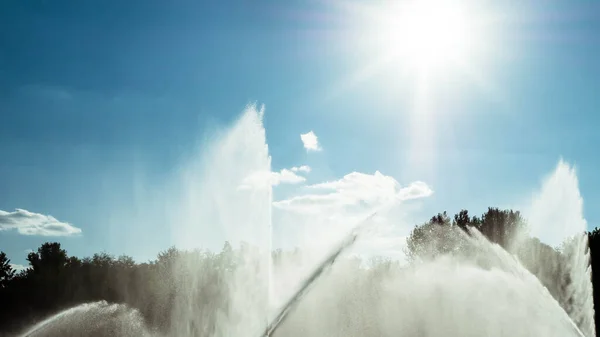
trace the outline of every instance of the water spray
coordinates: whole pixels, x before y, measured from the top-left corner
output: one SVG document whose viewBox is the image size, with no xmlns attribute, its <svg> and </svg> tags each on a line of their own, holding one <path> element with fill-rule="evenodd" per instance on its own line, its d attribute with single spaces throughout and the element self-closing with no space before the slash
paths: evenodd
<svg viewBox="0 0 600 337">
<path fill-rule="evenodd" d="M 308 292 L 324 272 L 332 266 L 340 255 L 348 249 L 357 241 L 358 237 L 362 234 L 372 218 L 373 218 L 384 208 L 391 205 L 386 205 L 372 213 L 356 225 L 350 232 L 326 258 L 320 263 L 316 267 L 309 275 L 298 290 L 294 294 L 281 308 L 276 315 L 266 327 L 259 337 L 271 337 L 285 320 L 290 312 L 295 309 L 299 302 Z M 556 303 L 562 313 L 575 334 L 580 337 L 586 337 L 580 329 L 560 306 Z M 475 240 L 483 240 L 487 241 L 479 231 L 475 230 L 471 230 L 462 234 L 475 238 Z M 518 268 L 519 270 L 512 270 L 511 273 L 520 272 L 526 273 L 530 277 L 535 277 L 526 270 Z M 499 246 L 492 247 L 493 254 L 501 259 L 498 250 Z M 504 255 L 509 253 L 503 251 Z M 546 294 L 551 297 L 550 293 Z"/>
<path fill-rule="evenodd" d="M 302 284 L 302 285 L 294 294 L 281 308 L 278 313 L 267 326 L 260 336 L 261 337 L 270 337 L 284 321 L 289 313 L 296 307 L 299 302 L 315 283 L 324 272 L 331 267 L 338 257 L 355 243 L 359 236 L 365 228 L 369 221 L 379 213 L 381 209 L 378 209 L 357 224 L 350 232 L 326 258 L 326 259 L 319 263 L 315 269 L 306 279 Z"/>
</svg>

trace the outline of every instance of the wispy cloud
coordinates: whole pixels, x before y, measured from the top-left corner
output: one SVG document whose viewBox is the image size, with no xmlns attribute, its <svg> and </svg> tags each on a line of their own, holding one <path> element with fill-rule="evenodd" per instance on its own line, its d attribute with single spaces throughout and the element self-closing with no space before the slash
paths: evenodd
<svg viewBox="0 0 600 337">
<path fill-rule="evenodd" d="M 283 169 L 278 172 L 271 172 L 271 184 L 274 186 L 284 183 L 291 184 L 295 184 L 303 182 L 307 179 L 298 175 L 293 170 Z"/>
<path fill-rule="evenodd" d="M 306 165 L 301 165 L 303 166 L 296 167 L 292 167 L 290 170 L 294 172 L 299 172 L 310 173 L 312 168 Z"/>
<path fill-rule="evenodd" d="M 24 265 L 18 264 L 10 264 L 10 265 L 14 271 L 15 270 L 17 273 L 19 272 L 27 269 L 29 267 Z"/>
<path fill-rule="evenodd" d="M 261 172 L 256 172 L 250 175 L 244 179 L 242 183 L 239 187 L 241 189 L 246 189 L 258 187 L 264 187 L 269 185 L 273 186 L 277 186 L 281 184 L 297 184 L 306 181 L 306 178 L 298 175 L 294 172 L 298 172 L 295 168 L 289 169 L 283 169 L 278 172 L 267 172 L 269 171 Z"/>
<path fill-rule="evenodd" d="M 291 198 L 275 202 L 274 206 L 285 210 L 306 213 L 320 213 L 335 208 L 345 208 L 370 209 L 381 206 L 396 200 L 402 201 L 430 196 L 433 192 L 429 186 L 422 182 L 414 182 L 406 187 L 401 187 L 399 183 L 392 177 L 384 175 L 377 171 L 373 174 L 353 172 L 338 180 L 308 186 L 307 188 L 311 193 L 295 196 Z"/>
<path fill-rule="evenodd" d="M 350 229 L 366 219 L 373 225 L 353 249 L 354 253 L 365 256 L 381 255 L 399 257 L 403 256 L 403 248 L 413 223 L 408 221 L 411 213 L 419 203 L 402 204 L 406 200 L 424 198 L 432 195 L 433 191 L 426 183 L 418 181 L 403 186 L 395 179 L 377 171 L 373 174 L 352 172 L 336 180 L 305 186 L 299 189 L 298 193 L 290 197 L 274 202 L 274 221 L 279 224 L 282 236 L 276 238 L 286 245 L 293 246 L 309 245 L 316 256 L 327 251 L 345 235 Z M 377 215 L 371 216 L 377 210 Z"/>
<path fill-rule="evenodd" d="M 66 222 L 62 222 L 51 216 L 32 212 L 22 209 L 17 209 L 13 212 L 8 212 L 0 210 L 0 230 L 15 230 L 22 235 L 39 236 L 72 236 L 81 234 L 82 230 Z"/>
<path fill-rule="evenodd" d="M 311 151 L 321 151 L 322 149 L 318 141 L 318 137 L 316 135 L 312 130 L 307 133 L 299 135 L 303 143 L 305 149 L 310 152 Z"/>
</svg>

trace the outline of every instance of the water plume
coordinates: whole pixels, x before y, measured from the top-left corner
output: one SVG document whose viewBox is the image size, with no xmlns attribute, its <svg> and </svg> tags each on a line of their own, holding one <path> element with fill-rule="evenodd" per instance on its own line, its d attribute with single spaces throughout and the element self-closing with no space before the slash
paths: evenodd
<svg viewBox="0 0 600 337">
<path fill-rule="evenodd" d="M 132 337 L 136 336 L 145 337 L 149 337 L 154 336 L 146 327 L 143 319 L 138 311 L 121 304 L 109 304 L 105 301 L 84 304 L 65 310 L 46 319 L 32 327 L 20 335 L 20 337 L 49 337 L 62 336 L 66 337 L 87 336 L 113 336 Z"/>
<path fill-rule="evenodd" d="M 395 335 L 432 336 L 584 336 L 579 329 L 542 284 L 511 255 L 499 246 L 491 243 L 474 229 L 466 233 L 461 230 L 445 229 L 447 236 L 455 236 L 463 243 L 461 251 L 424 260 L 409 267 L 388 269 L 381 275 L 378 270 L 354 275 L 346 273 L 343 265 L 334 266 L 333 272 L 322 279 L 298 306 L 298 308 L 280 328 L 281 335 L 336 336 L 390 336 Z M 431 236 L 431 240 L 444 239 L 439 236 Z"/>
<path fill-rule="evenodd" d="M 532 231 L 519 233 L 499 246 L 475 228 L 440 227 L 425 233 L 424 244 L 410 263 L 387 260 L 365 267 L 361 260 L 349 255 L 351 247 L 375 221 L 370 217 L 329 249 L 330 255 L 319 255 L 319 263 L 301 251 L 272 253 L 272 208 L 271 165 L 263 123 L 263 110 L 250 105 L 233 126 L 221 132 L 187 162 L 179 173 L 171 206 L 172 234 L 176 245 L 187 250 L 170 250 L 161 254 L 157 262 L 150 266 L 157 276 L 146 294 L 158 298 L 168 314 L 160 318 L 161 326 L 150 331 L 136 311 L 125 306 L 103 302 L 80 305 L 57 314 L 29 329 L 23 336 L 94 336 L 97 330 L 98 336 L 259 336 L 326 336 L 330 337 L 421 336 L 432 337 L 465 336 L 514 337 L 522 336 L 593 337 L 594 329 L 589 260 L 581 203 L 575 172 L 566 164 L 560 163 L 554 176 L 546 182 L 532 207 L 530 219 Z M 557 242 L 566 242 L 558 250 L 531 237 L 537 227 L 550 224 L 558 229 Z M 225 242 L 220 254 L 198 249 L 204 242 Z M 565 216 L 540 216 L 546 212 L 559 212 L 562 206 L 570 207 Z M 289 278 L 301 280 L 284 292 L 273 292 L 273 288 L 286 288 Z M 368 233 L 381 238 L 384 232 Z M 302 249 L 309 252 L 312 247 L 310 243 Z M 395 219 L 389 218 L 385 222 L 392 225 Z"/>
<path fill-rule="evenodd" d="M 188 262 L 181 270 L 186 270 L 179 285 L 186 291 L 179 291 L 174 303 L 171 332 L 181 336 L 194 335 L 236 336 L 245 334 L 250 330 L 257 331 L 266 324 L 270 306 L 271 258 L 272 242 L 271 214 L 272 192 L 270 177 L 271 165 L 262 118 L 265 111 L 250 104 L 233 126 L 216 135 L 186 166 L 182 173 L 182 181 L 179 202 L 174 208 L 177 212 L 173 217 L 176 246 L 196 248 L 208 239 L 214 242 L 227 241 L 241 248 L 235 262 L 236 267 L 215 277 L 211 282 L 218 282 L 219 292 L 226 297 L 225 305 L 214 307 L 212 312 L 199 315 L 196 309 L 204 294 L 204 289 L 211 281 L 198 267 Z"/>
<path fill-rule="evenodd" d="M 554 171 L 543 180 L 541 188 L 534 196 L 528 217 L 529 235 L 540 238 L 541 241 L 560 250 L 564 258 L 560 260 L 553 260 L 537 267 L 541 269 L 559 269 L 564 278 L 560 284 L 561 288 L 556 295 L 559 301 L 586 336 L 595 336 L 593 296 L 589 250 L 588 246 L 587 223 L 583 215 L 583 199 L 580 192 L 578 179 L 575 167 L 560 159 Z M 550 274 L 557 274 L 551 270 L 549 277 L 555 277 Z M 528 249 L 534 249 L 530 244 Z"/>
</svg>

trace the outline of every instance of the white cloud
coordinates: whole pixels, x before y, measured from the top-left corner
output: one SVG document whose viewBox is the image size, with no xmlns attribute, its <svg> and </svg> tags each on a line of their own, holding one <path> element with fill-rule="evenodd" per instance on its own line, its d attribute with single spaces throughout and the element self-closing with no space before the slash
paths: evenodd
<svg viewBox="0 0 600 337">
<path fill-rule="evenodd" d="M 289 199 L 274 202 L 274 206 L 285 210 L 304 213 L 321 213 L 336 209 L 352 208 L 357 210 L 372 209 L 392 202 L 420 198 L 430 196 L 433 192 L 428 185 L 422 182 L 414 182 L 404 188 L 392 177 L 383 175 L 378 171 L 373 175 L 356 172 L 351 173 L 338 180 L 308 186 L 307 189 L 315 192 L 293 197 Z"/>
<path fill-rule="evenodd" d="M 18 264 L 10 264 L 10 265 L 14 271 L 15 270 L 17 273 L 19 272 L 27 269 L 29 267 L 24 265 Z"/>
<path fill-rule="evenodd" d="M 271 184 L 274 186 L 281 184 L 297 184 L 305 181 L 307 179 L 298 175 L 291 170 L 283 169 L 279 172 L 271 172 Z"/>
<path fill-rule="evenodd" d="M 8 212 L 0 210 L 0 230 L 17 230 L 20 234 L 25 235 L 50 236 L 71 236 L 81 234 L 81 229 L 73 226 L 68 223 L 59 221 L 55 218 L 49 215 L 40 214 L 21 209 L 17 209 L 13 212 Z"/>
<path fill-rule="evenodd" d="M 426 183 L 418 181 L 402 187 L 396 180 L 377 171 L 373 174 L 352 172 L 337 180 L 306 186 L 300 189 L 300 193 L 288 198 L 274 202 L 273 222 L 278 230 L 273 237 L 278 244 L 289 247 L 308 245 L 315 256 L 326 253 L 346 235 L 350 229 L 366 220 L 369 224 L 352 251 L 356 254 L 366 257 L 378 255 L 402 259 L 406 238 L 415 223 L 410 220 L 410 214 L 418 203 L 405 204 L 401 201 L 428 197 L 434 193 Z"/>
<path fill-rule="evenodd" d="M 309 132 L 305 134 L 301 134 L 300 137 L 303 143 L 304 147 L 307 151 L 321 151 L 322 149 L 318 141 L 318 137 L 316 135 L 313 131 L 309 131 Z"/>
<path fill-rule="evenodd" d="M 242 183 L 239 187 L 241 189 L 247 189 L 259 187 L 264 187 L 269 185 L 274 186 L 282 184 L 297 184 L 306 181 L 306 178 L 296 174 L 293 169 L 282 169 L 281 171 L 277 172 L 260 171 L 252 174 L 245 178 Z"/>
<path fill-rule="evenodd" d="M 310 173 L 312 168 L 306 165 L 301 165 L 303 166 L 296 167 L 292 167 L 290 170 L 294 172 L 299 172 Z"/>
</svg>

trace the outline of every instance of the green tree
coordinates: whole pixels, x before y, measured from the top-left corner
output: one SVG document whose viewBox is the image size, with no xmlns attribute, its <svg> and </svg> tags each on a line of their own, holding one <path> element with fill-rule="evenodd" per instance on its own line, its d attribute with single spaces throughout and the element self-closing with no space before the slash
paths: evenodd
<svg viewBox="0 0 600 337">
<path fill-rule="evenodd" d="M 466 229 L 467 227 L 471 225 L 471 218 L 469 215 L 468 211 L 463 209 L 458 213 L 454 215 L 454 218 L 453 225 L 458 227 L 462 229 Z"/>
<path fill-rule="evenodd" d="M 511 250 L 510 245 L 517 234 L 524 228 L 525 223 L 521 216 L 519 211 L 507 210 L 500 210 L 499 208 L 489 207 L 486 213 L 482 214 L 481 223 L 478 227 L 482 234 L 487 237 L 490 241 L 498 244 L 507 250 Z"/>
<path fill-rule="evenodd" d="M 419 258 L 432 258 L 438 255 L 448 253 L 456 248 L 455 236 L 452 232 L 452 222 L 445 211 L 434 216 L 427 222 L 421 225 L 416 226 L 411 232 L 407 240 L 406 254 L 409 260 L 413 261 Z"/>
<path fill-rule="evenodd" d="M 0 251 L 0 288 L 5 288 L 13 277 L 14 277 L 15 273 L 15 271 L 10 264 L 10 260 L 8 258 L 5 253 Z"/>
<path fill-rule="evenodd" d="M 468 211 L 463 209 L 451 219 L 445 211 L 434 216 L 427 222 L 414 228 L 409 235 L 407 242 L 406 253 L 409 260 L 413 260 L 417 257 L 426 258 L 434 257 L 440 254 L 446 254 L 464 249 L 464 237 L 459 230 L 466 231 L 470 228 L 474 228 L 478 230 L 489 240 L 500 245 L 506 249 L 513 248 L 509 246 L 516 234 L 524 227 L 525 223 L 518 211 L 506 210 L 490 207 L 480 218 L 476 216 L 471 217 Z"/>
<path fill-rule="evenodd" d="M 53 243 L 45 243 L 40 247 L 38 248 L 37 252 L 32 252 L 28 254 L 27 259 L 34 273 L 47 272 L 54 273 L 59 272 L 65 268 L 69 260 L 67 253 L 63 248 L 62 250 L 60 243 L 55 242 Z"/>
</svg>

